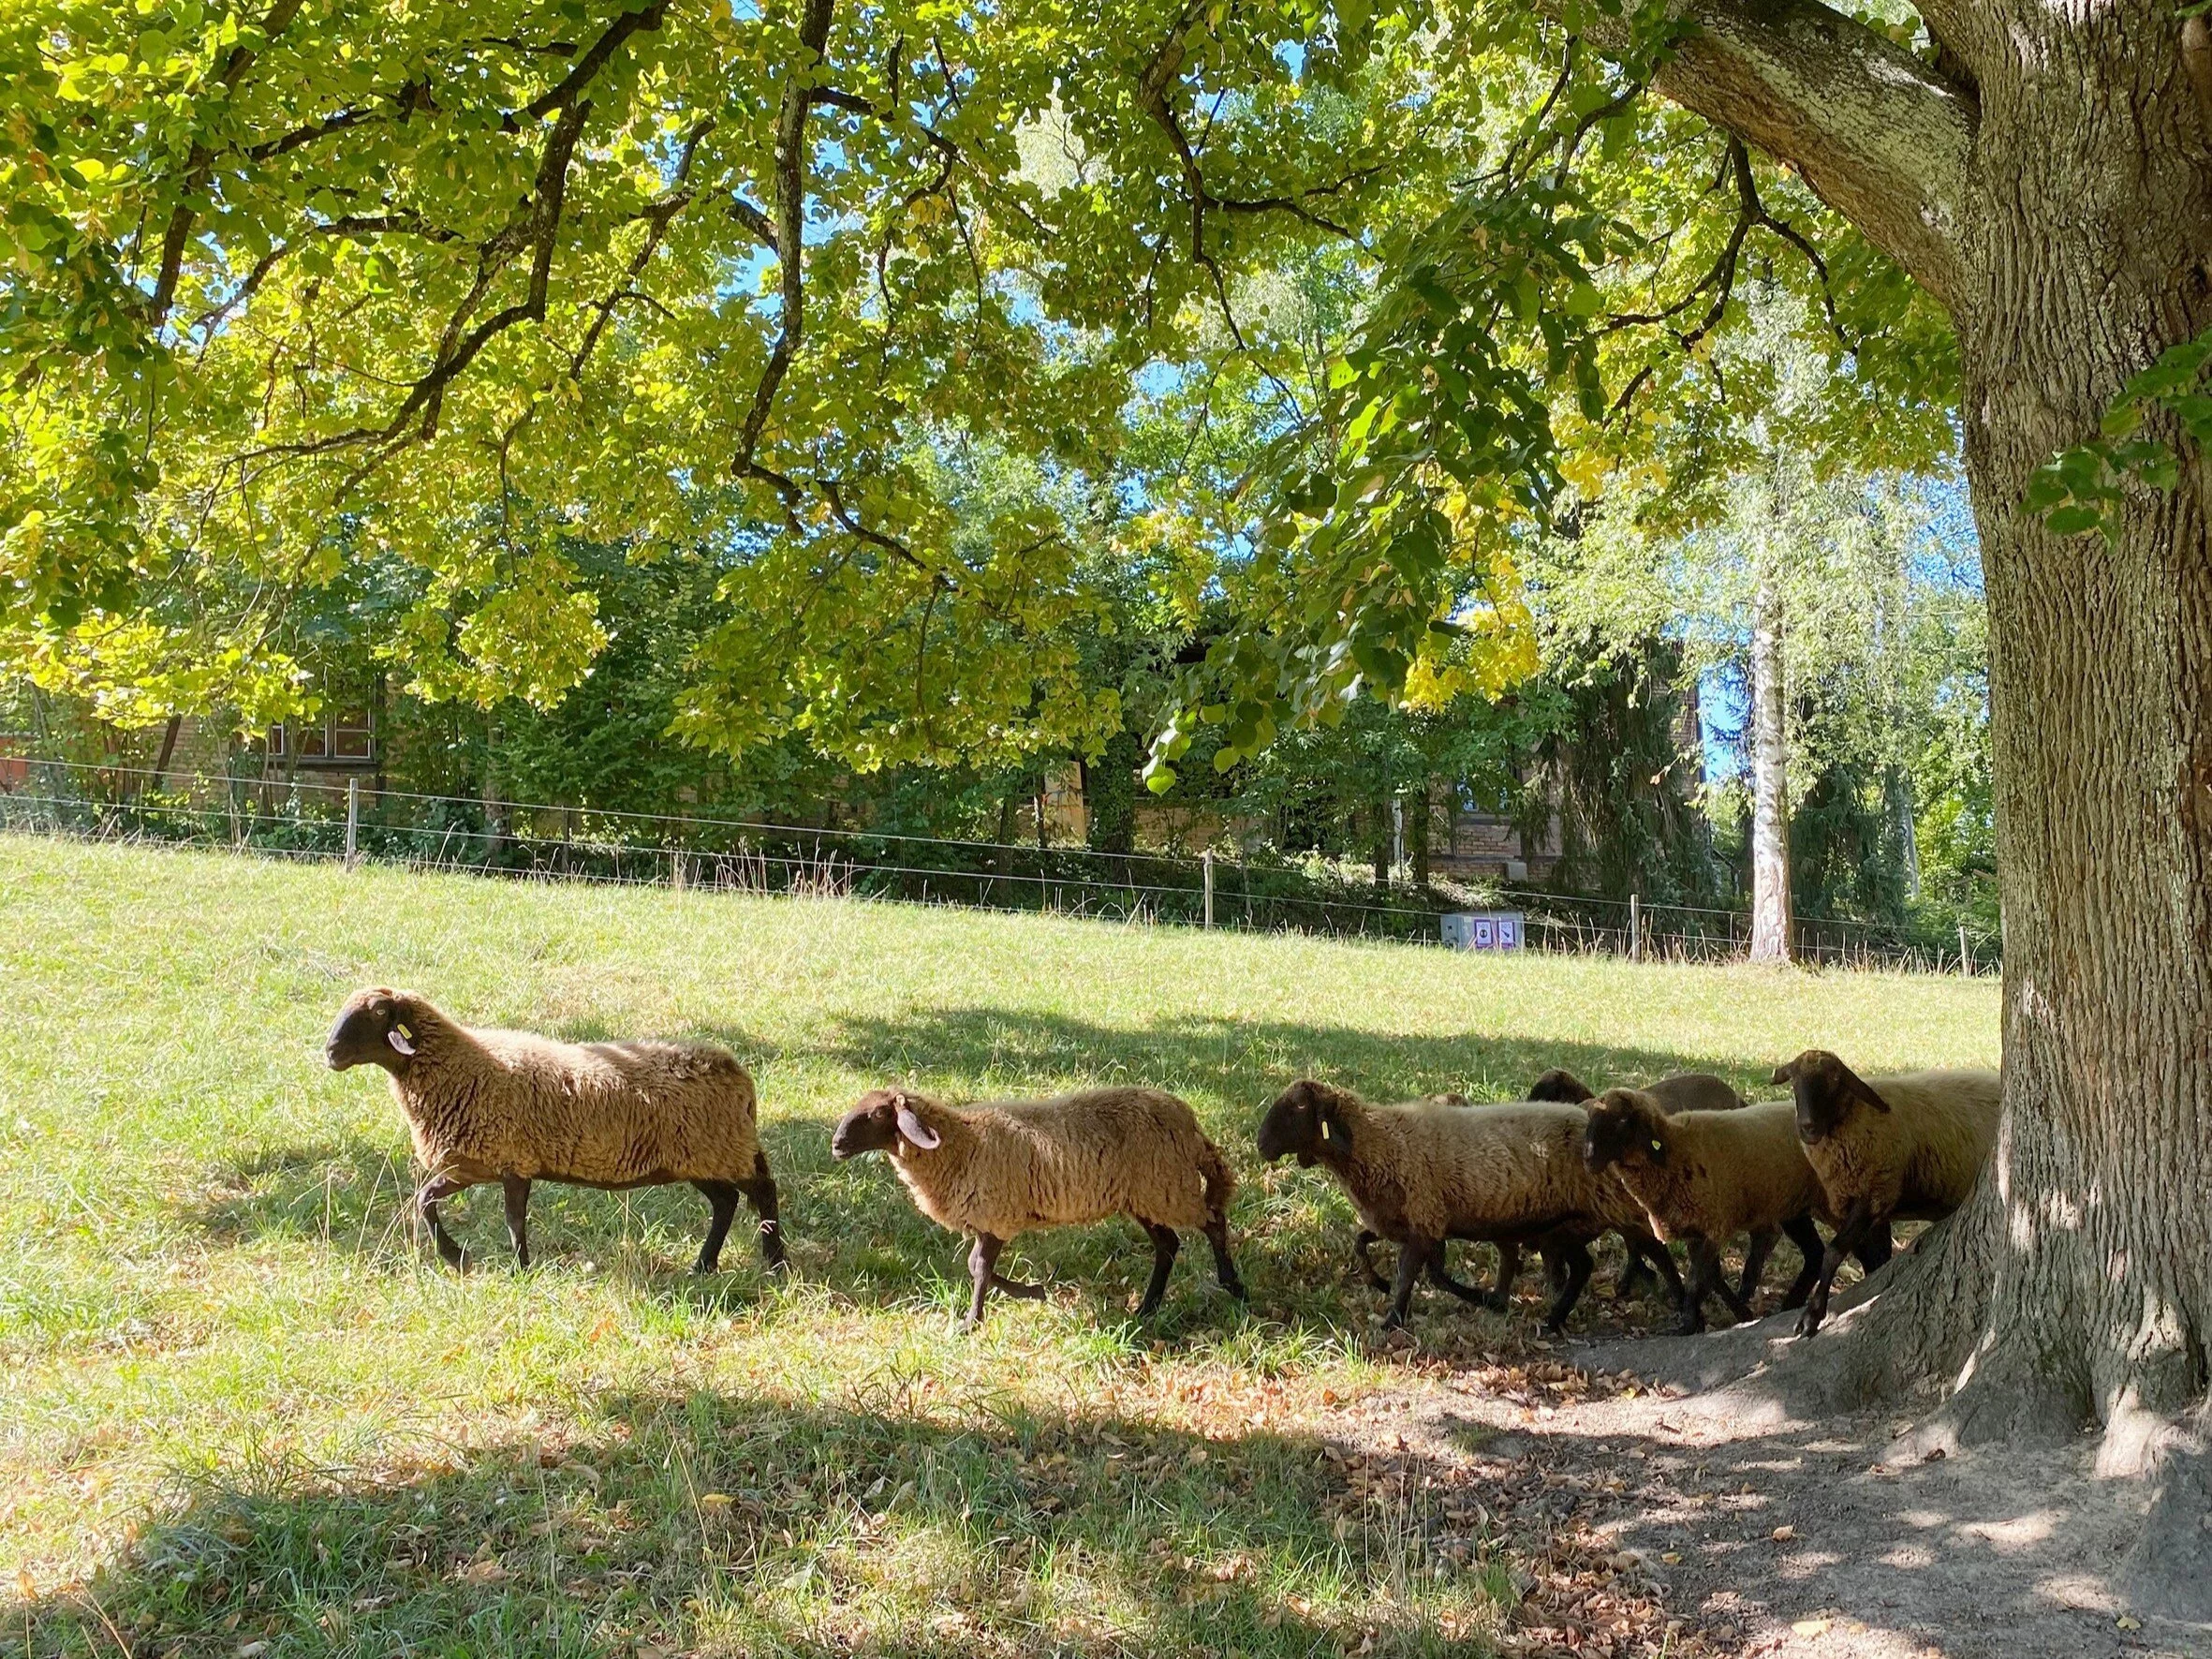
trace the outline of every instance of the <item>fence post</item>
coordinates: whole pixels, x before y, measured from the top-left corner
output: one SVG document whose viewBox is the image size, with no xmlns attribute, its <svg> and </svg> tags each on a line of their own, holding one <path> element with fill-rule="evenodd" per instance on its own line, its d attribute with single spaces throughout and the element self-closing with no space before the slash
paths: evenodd
<svg viewBox="0 0 2212 1659">
<path fill-rule="evenodd" d="M 1958 928 L 1958 935 L 1961 956 L 1960 971 L 1964 975 L 1971 977 L 1975 971 L 1966 928 L 1962 923 Z"/>
<path fill-rule="evenodd" d="M 1629 901 L 1629 956 L 1631 961 L 1641 961 L 1643 954 L 1642 922 L 1640 895 L 1632 892 Z"/>
<path fill-rule="evenodd" d="M 344 865 L 349 871 L 358 866 L 358 832 L 359 822 L 360 779 L 358 776 L 347 778 Z"/>
<path fill-rule="evenodd" d="M 1202 855 L 1203 911 L 1203 927 L 1210 931 L 1215 926 L 1215 909 L 1214 905 L 1215 890 L 1214 856 L 1210 847 Z"/>
</svg>

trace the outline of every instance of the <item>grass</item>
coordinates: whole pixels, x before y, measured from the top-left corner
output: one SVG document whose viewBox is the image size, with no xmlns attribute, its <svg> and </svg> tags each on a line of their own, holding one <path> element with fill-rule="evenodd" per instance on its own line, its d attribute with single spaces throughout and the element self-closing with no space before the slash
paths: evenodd
<svg viewBox="0 0 2212 1659">
<path fill-rule="evenodd" d="M 1369 1348 L 1374 1296 L 1345 1282 L 1349 1211 L 1315 1173 L 1258 1168 L 1249 1137 L 1257 1108 L 1290 1078 L 1314 1072 L 1388 1098 L 1448 1089 L 1507 1099 L 1549 1064 L 1612 1080 L 1702 1066 L 1760 1087 L 1776 1059 L 1817 1042 L 1868 1066 L 1995 1062 L 1994 983 L 1520 958 L 837 902 L 535 885 L 0 837 L 0 1655 L 1119 1653 L 1484 1652 L 1511 1578 L 1505 1539 L 1454 1535 L 1449 1469 L 1349 1483 L 1322 1443 L 1349 1403 L 1422 1368 L 1478 1361 L 1526 1340 L 1534 1296 L 1507 1319 L 1423 1299 L 1411 1353 Z M 532 1217 L 540 1266 L 512 1270 L 493 1188 L 450 1207 L 486 1266 L 464 1280 L 436 1269 L 406 1216 L 406 1138 L 379 1078 L 322 1069 L 319 1041 L 346 992 L 379 981 L 420 990 L 463 1017 L 582 1037 L 646 1033 L 717 1038 L 755 1069 L 797 1272 L 771 1285 L 737 1239 L 715 1280 L 686 1278 L 705 1208 L 688 1188 L 615 1195 L 541 1186 Z M 965 1284 L 959 1242 L 916 1216 L 879 1159 L 833 1164 L 827 1129 L 855 1094 L 894 1077 L 962 1097 L 1141 1078 L 1188 1097 L 1245 1178 L 1232 1220 L 1253 1304 L 1240 1310 L 1187 1250 L 1154 1326 L 1128 1318 L 1150 1252 L 1127 1223 L 1026 1237 L 1008 1252 L 1012 1271 L 1054 1280 L 1047 1304 L 997 1303 L 974 1339 L 951 1328 Z"/>
</svg>

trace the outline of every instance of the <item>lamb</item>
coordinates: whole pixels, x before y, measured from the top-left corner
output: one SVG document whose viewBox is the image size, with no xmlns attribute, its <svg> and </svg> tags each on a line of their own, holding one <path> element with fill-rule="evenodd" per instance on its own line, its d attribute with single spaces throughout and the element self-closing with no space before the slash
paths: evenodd
<svg viewBox="0 0 2212 1659">
<path fill-rule="evenodd" d="M 886 1088 L 865 1093 L 834 1130 L 831 1150 L 841 1161 L 878 1149 L 886 1152 L 920 1210 L 939 1225 L 969 1237 L 972 1297 L 965 1324 L 972 1330 L 981 1320 L 990 1288 L 1029 1299 L 1042 1298 L 1044 1286 L 1009 1281 L 995 1269 L 1002 1246 L 1024 1231 L 1128 1216 L 1145 1230 L 1154 1247 L 1153 1271 L 1137 1316 L 1146 1319 L 1159 1307 L 1179 1245 L 1176 1228 L 1203 1229 L 1222 1288 L 1241 1301 L 1246 1295 L 1229 1251 L 1226 1213 L 1236 1181 L 1221 1152 L 1200 1128 L 1188 1104 L 1173 1095 L 1149 1089 L 1118 1087 L 1079 1091 L 1046 1100 L 986 1102 L 956 1108 L 912 1090 Z"/>
<path fill-rule="evenodd" d="M 1811 1337 L 1824 1319 L 1832 1281 L 1845 1256 L 1897 1219 L 1940 1220 L 1967 1201 L 1995 1142 L 2000 1098 L 2000 1074 L 1984 1070 L 1924 1071 L 1867 1080 L 1860 1078 L 1833 1053 L 1809 1049 L 1775 1070 L 1773 1081 L 1792 1086 L 1797 1131 L 1838 1223 L 1798 1322 L 1797 1334 Z"/>
<path fill-rule="evenodd" d="M 1365 1228 L 1398 1244 L 1400 1252 L 1386 1329 L 1404 1325 L 1415 1282 L 1425 1268 L 1432 1282 L 1470 1303 L 1484 1303 L 1482 1294 L 1451 1278 L 1442 1260 L 1446 1239 L 1463 1238 L 1515 1245 L 1535 1240 L 1550 1261 L 1565 1263 L 1565 1281 L 1545 1320 L 1548 1330 L 1561 1330 L 1590 1273 L 1589 1238 L 1615 1226 L 1647 1245 L 1678 1292 L 1672 1262 L 1644 1233 L 1642 1214 L 1618 1182 L 1595 1180 L 1582 1163 L 1579 1148 L 1586 1115 L 1580 1107 L 1549 1102 L 1457 1107 L 1430 1100 L 1379 1106 L 1325 1083 L 1306 1079 L 1290 1087 L 1269 1106 L 1258 1132 L 1259 1151 L 1267 1162 L 1294 1154 L 1304 1167 L 1321 1163 L 1346 1187 Z"/>
<path fill-rule="evenodd" d="M 1748 1303 L 1777 1235 L 1785 1232 L 1799 1248 L 1804 1265 L 1783 1305 L 1792 1309 L 1803 1303 L 1818 1273 L 1823 1247 L 1811 1215 L 1825 1208 L 1820 1182 L 1798 1139 L 1793 1106 L 1781 1100 L 1723 1111 L 1669 1113 L 1652 1092 L 1614 1088 L 1590 1109 L 1582 1148 L 1593 1173 L 1612 1169 L 1646 1213 L 1659 1238 L 1688 1242 L 1691 1268 L 1682 1301 L 1682 1332 L 1688 1335 L 1704 1328 L 1703 1299 L 1718 1293 L 1743 1320 L 1754 1317 Z M 1751 1235 L 1741 1286 L 1732 1291 L 1721 1275 L 1719 1247 L 1740 1232 Z"/>
<path fill-rule="evenodd" d="M 710 1044 L 641 1041 L 573 1044 L 529 1032 L 462 1027 L 420 996 L 378 986 L 349 997 L 326 1042 L 326 1063 L 338 1072 L 365 1063 L 383 1067 L 428 1177 L 417 1201 L 443 1261 L 461 1270 L 467 1255 L 442 1225 L 441 1201 L 475 1184 L 501 1182 L 507 1222 L 518 1265 L 528 1267 L 527 1208 L 532 1181 L 546 1180 L 613 1190 L 689 1181 L 710 1200 L 712 1222 L 692 1271 L 714 1273 L 741 1193 L 758 1212 L 762 1260 L 772 1271 L 786 1264 L 774 1183 L 757 1134 L 755 1086 L 749 1074 L 729 1052 Z"/>
<path fill-rule="evenodd" d="M 1738 1109 L 1748 1103 L 1726 1081 L 1713 1074 L 1692 1073 L 1671 1075 L 1644 1087 L 1642 1091 L 1657 1100 L 1664 1111 L 1671 1114 L 1695 1110 L 1712 1111 Z M 1585 1104 L 1596 1100 L 1598 1095 L 1571 1072 L 1556 1068 L 1545 1072 L 1531 1087 L 1527 1098 L 1532 1101 Z"/>
</svg>

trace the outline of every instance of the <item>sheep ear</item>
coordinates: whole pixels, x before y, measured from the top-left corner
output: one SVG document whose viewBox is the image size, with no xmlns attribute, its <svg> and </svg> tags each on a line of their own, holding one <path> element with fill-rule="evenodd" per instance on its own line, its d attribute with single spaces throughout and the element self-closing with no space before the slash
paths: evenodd
<svg viewBox="0 0 2212 1659">
<path fill-rule="evenodd" d="M 387 1041 L 393 1049 L 404 1056 L 413 1057 L 417 1052 L 411 1029 L 404 1023 L 395 1023 L 388 1032 Z"/>
<path fill-rule="evenodd" d="M 920 1149 L 934 1149 L 940 1145 L 940 1137 L 919 1118 L 902 1097 L 897 1098 L 894 1109 L 898 1129 L 904 1138 Z"/>
<path fill-rule="evenodd" d="M 1886 1114 L 1891 1111 L 1891 1106 L 1867 1082 L 1844 1067 L 1844 1075 L 1848 1080 L 1847 1090 L 1873 1109 Z"/>
<path fill-rule="evenodd" d="M 1771 1084 L 1779 1085 L 1792 1083 L 1794 1079 L 1793 1063 L 1786 1062 L 1776 1067 L 1770 1079 Z"/>
</svg>

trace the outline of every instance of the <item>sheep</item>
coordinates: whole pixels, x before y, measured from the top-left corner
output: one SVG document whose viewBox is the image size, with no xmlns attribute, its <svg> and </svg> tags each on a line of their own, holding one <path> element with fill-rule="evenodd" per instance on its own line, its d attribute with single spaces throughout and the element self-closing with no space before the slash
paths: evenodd
<svg viewBox="0 0 2212 1659">
<path fill-rule="evenodd" d="M 1659 1101 L 1665 1112 L 1675 1113 L 1689 1110 L 1733 1110 L 1747 1104 L 1725 1080 L 1712 1074 L 1692 1073 L 1669 1075 L 1645 1087 L 1645 1091 Z M 1530 1088 L 1527 1099 L 1588 1104 L 1598 1097 L 1575 1074 L 1556 1067 L 1543 1073 Z M 1615 1289 L 1615 1296 L 1625 1298 L 1639 1290 L 1644 1280 L 1651 1276 L 1643 1256 L 1631 1246 Z"/>
<path fill-rule="evenodd" d="M 1612 1169 L 1646 1213 L 1659 1238 L 1688 1242 L 1691 1268 L 1683 1296 L 1681 1330 L 1688 1335 L 1704 1328 L 1703 1299 L 1718 1293 L 1743 1320 L 1754 1317 L 1748 1303 L 1777 1233 L 1786 1233 L 1800 1251 L 1804 1266 L 1782 1305 L 1792 1309 L 1806 1300 L 1824 1249 L 1811 1215 L 1825 1208 L 1821 1184 L 1798 1139 L 1793 1106 L 1780 1100 L 1732 1110 L 1669 1113 L 1652 1092 L 1614 1088 L 1590 1108 L 1583 1144 L 1585 1162 L 1594 1174 Z M 1750 1235 L 1741 1286 L 1732 1291 L 1720 1274 L 1719 1246 L 1741 1231 Z"/>
<path fill-rule="evenodd" d="M 1008 1281 L 995 1267 L 1003 1245 L 1022 1232 L 1127 1215 L 1143 1228 L 1154 1247 L 1153 1271 L 1137 1317 L 1150 1318 L 1162 1299 L 1179 1243 L 1176 1228 L 1202 1228 L 1223 1289 L 1241 1301 L 1247 1296 L 1229 1251 L 1226 1213 L 1236 1181 L 1226 1161 L 1181 1098 L 1147 1088 L 1113 1087 L 1079 1091 L 1046 1100 L 985 1102 L 956 1108 L 912 1090 L 884 1088 L 865 1093 L 834 1129 L 831 1150 L 839 1161 L 884 1150 L 920 1210 L 940 1225 L 969 1237 L 972 1296 L 965 1324 L 971 1330 L 980 1323 L 990 1288 L 1032 1300 L 1044 1296 L 1044 1286 Z"/>
<path fill-rule="evenodd" d="M 1600 1183 L 1585 1169 L 1578 1148 L 1587 1115 L 1579 1107 L 1560 1104 L 1522 1103 L 1467 1107 L 1425 1101 L 1379 1106 L 1328 1084 L 1305 1079 L 1284 1090 L 1265 1112 L 1257 1135 L 1260 1153 L 1268 1163 L 1293 1154 L 1304 1167 L 1321 1163 L 1346 1187 L 1366 1229 L 1399 1244 L 1400 1253 L 1385 1329 L 1404 1325 L 1415 1282 L 1425 1268 L 1433 1283 L 1471 1303 L 1484 1304 L 1482 1294 L 1451 1278 L 1441 1255 L 1447 1239 L 1461 1238 L 1512 1244 L 1536 1241 L 1551 1262 L 1565 1262 L 1566 1278 L 1544 1323 L 1558 1332 L 1586 1282 L 1591 1265 L 1585 1245 L 1597 1234 L 1614 1226 L 1644 1238 L 1679 1293 L 1671 1260 L 1644 1233 L 1643 1216 L 1617 1182 Z"/>
<path fill-rule="evenodd" d="M 1806 1154 L 1838 1221 L 1796 1326 L 1799 1336 L 1813 1336 L 1824 1318 L 1832 1283 L 1844 1257 L 1897 1219 L 1939 1220 L 1967 1201 L 1994 1144 L 2000 1103 L 2000 1074 L 1984 1070 L 1924 1071 L 1867 1080 L 1858 1076 L 1833 1053 L 1810 1048 L 1775 1070 L 1773 1080 L 1792 1088 L 1796 1125 Z"/>
<path fill-rule="evenodd" d="M 758 1139 L 755 1086 L 747 1071 L 725 1050 L 711 1044 L 644 1041 L 572 1044 L 533 1033 L 460 1026 L 420 996 L 378 987 L 359 991 L 347 1000 L 326 1042 L 326 1063 L 340 1073 L 364 1062 L 383 1067 L 428 1177 L 416 1200 L 442 1260 L 458 1270 L 467 1267 L 467 1255 L 445 1229 L 441 1201 L 477 1183 L 501 1182 L 508 1227 L 518 1265 L 528 1267 L 527 1207 L 532 1182 L 545 1180 L 612 1190 L 689 1181 L 712 1205 L 709 1231 L 692 1271 L 714 1273 L 741 1194 L 757 1209 L 763 1262 L 772 1272 L 786 1265 L 775 1184 Z"/>
<path fill-rule="evenodd" d="M 1670 1075 L 1644 1087 L 1642 1091 L 1655 1098 L 1665 1112 L 1733 1110 L 1748 1104 L 1729 1083 L 1714 1074 L 1693 1073 Z M 1564 1069 L 1555 1068 L 1544 1073 L 1531 1087 L 1527 1098 L 1532 1101 L 1588 1104 L 1599 1097 L 1577 1077 Z"/>
</svg>

